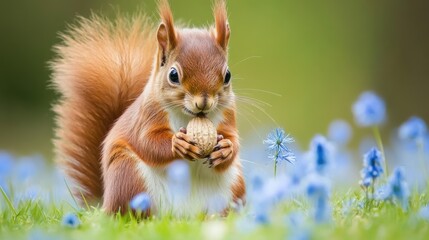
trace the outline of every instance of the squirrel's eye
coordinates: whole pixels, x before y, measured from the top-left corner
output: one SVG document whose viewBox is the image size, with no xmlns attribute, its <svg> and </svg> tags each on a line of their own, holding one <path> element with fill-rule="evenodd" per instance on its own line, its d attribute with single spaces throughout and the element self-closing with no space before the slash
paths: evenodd
<svg viewBox="0 0 429 240">
<path fill-rule="evenodd" d="M 179 76 L 176 68 L 172 67 L 170 70 L 169 75 L 168 77 L 171 83 L 175 84 L 179 84 Z"/>
<path fill-rule="evenodd" d="M 229 68 L 226 72 L 224 81 L 224 85 L 226 85 L 230 82 L 231 76 L 231 72 L 230 74 Z"/>
</svg>

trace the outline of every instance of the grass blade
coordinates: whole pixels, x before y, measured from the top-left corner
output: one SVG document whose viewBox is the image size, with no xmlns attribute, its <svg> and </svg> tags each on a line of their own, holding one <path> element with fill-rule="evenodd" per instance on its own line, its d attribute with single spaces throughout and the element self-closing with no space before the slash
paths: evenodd
<svg viewBox="0 0 429 240">
<path fill-rule="evenodd" d="M 86 200 L 86 199 L 83 194 L 81 190 L 80 192 L 81 196 L 85 204 L 88 211 L 90 211 L 90 209 L 89 205 Z"/>
<path fill-rule="evenodd" d="M 68 191 L 70 194 L 73 200 L 77 207 L 79 207 L 79 205 L 76 200 L 73 194 L 72 193 L 70 188 L 65 178 L 64 181 L 68 190 Z"/>
<path fill-rule="evenodd" d="M 5 192 L 3 188 L 0 185 L 0 189 L 3 196 L 6 201 L 6 202 L 11 210 L 12 210 L 15 216 L 17 215 L 16 209 L 14 207 L 12 203 Z"/>
</svg>

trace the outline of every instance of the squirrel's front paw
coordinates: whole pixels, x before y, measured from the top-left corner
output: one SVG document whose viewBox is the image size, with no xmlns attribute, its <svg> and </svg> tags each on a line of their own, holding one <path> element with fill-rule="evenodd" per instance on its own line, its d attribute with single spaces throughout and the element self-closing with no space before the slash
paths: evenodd
<svg viewBox="0 0 429 240">
<path fill-rule="evenodd" d="M 223 137 L 221 137 L 221 139 L 218 143 L 214 148 L 213 152 L 210 155 L 205 163 L 209 163 L 209 168 L 215 167 L 222 163 L 223 162 L 232 160 L 233 154 L 233 143 L 228 139 L 223 139 Z"/>
<path fill-rule="evenodd" d="M 172 150 L 178 157 L 192 161 L 195 161 L 196 159 L 200 159 L 204 158 L 203 153 L 203 151 L 198 147 L 197 147 L 195 142 L 193 142 L 191 137 L 187 135 L 186 134 L 186 130 L 183 128 L 181 128 L 180 131 L 173 135 L 172 140 Z"/>
</svg>

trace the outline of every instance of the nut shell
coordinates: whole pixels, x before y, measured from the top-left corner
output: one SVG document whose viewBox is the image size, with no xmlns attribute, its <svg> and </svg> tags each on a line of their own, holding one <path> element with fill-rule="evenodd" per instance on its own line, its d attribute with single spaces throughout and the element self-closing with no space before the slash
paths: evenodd
<svg viewBox="0 0 429 240">
<path fill-rule="evenodd" d="M 205 156 L 209 155 L 212 151 L 217 142 L 217 133 L 216 129 L 214 125 L 208 118 L 204 117 L 195 117 L 188 123 L 187 128 L 187 135 L 191 136 L 193 140 L 199 148 L 203 151 L 203 155 Z"/>
</svg>

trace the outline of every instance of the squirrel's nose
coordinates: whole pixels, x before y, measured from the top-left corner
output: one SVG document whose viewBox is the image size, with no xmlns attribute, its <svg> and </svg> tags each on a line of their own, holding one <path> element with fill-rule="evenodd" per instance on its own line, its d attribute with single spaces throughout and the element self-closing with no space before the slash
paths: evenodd
<svg viewBox="0 0 429 240">
<path fill-rule="evenodd" d="M 211 97 L 205 96 L 196 96 L 198 97 L 194 97 L 194 103 L 196 108 L 201 111 L 209 110 L 212 107 L 213 103 L 213 99 Z"/>
</svg>

